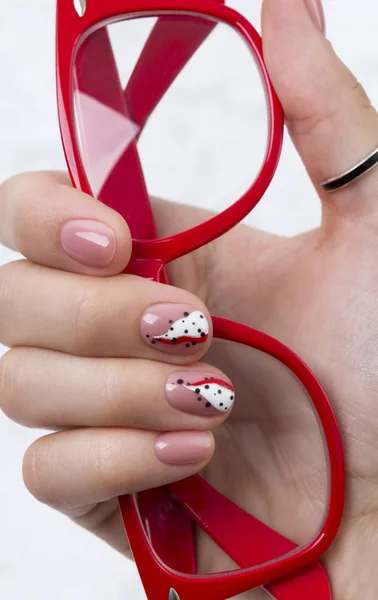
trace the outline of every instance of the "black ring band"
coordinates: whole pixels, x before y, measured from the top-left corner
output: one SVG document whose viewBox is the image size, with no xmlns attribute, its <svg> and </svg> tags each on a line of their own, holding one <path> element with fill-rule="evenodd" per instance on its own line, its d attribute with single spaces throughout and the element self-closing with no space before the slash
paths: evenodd
<svg viewBox="0 0 378 600">
<path fill-rule="evenodd" d="M 341 188 L 346 186 L 354 181 L 360 177 L 375 166 L 378 162 L 378 148 L 373 153 L 350 170 L 343 174 L 337 177 L 331 179 L 321 184 L 322 187 L 325 191 L 330 192 L 338 190 Z"/>
</svg>

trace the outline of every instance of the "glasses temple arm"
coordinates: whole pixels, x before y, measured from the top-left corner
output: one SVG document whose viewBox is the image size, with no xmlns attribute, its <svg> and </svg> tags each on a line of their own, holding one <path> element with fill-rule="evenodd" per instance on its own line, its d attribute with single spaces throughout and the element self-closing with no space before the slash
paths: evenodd
<svg viewBox="0 0 378 600">
<path fill-rule="evenodd" d="M 203 478 L 196 475 L 187 480 L 174 483 L 169 486 L 176 496 L 200 527 L 242 568 L 250 568 L 281 557 L 296 549 L 297 545 L 255 518 L 221 494 L 207 483 Z M 277 600 L 293 600 L 306 598 L 306 600 L 330 600 L 331 596 L 327 574 L 318 560 L 300 573 L 292 575 L 284 580 L 270 583 L 263 587 Z"/>
<path fill-rule="evenodd" d="M 134 238 L 149 239 L 156 237 L 155 225 L 145 181 L 135 139 L 132 139 L 108 175 L 101 188 L 95 194 L 100 201 L 120 213 L 127 222 Z M 80 47 L 76 56 L 74 73 L 75 83 L 75 92 L 88 96 L 97 101 L 100 106 L 104 106 L 124 117 L 126 123 L 132 121 L 125 99 L 111 45 L 107 28 L 102 28 L 85 40 Z M 102 125 L 91 119 L 87 121 L 85 111 L 81 109 L 80 96 L 76 104 L 76 117 L 79 126 L 78 130 L 83 138 L 93 139 L 93 128 Z M 89 147 L 89 162 L 93 161 L 95 165 L 102 157 L 96 155 L 96 149 Z M 83 146 L 82 153 L 86 154 Z"/>
<path fill-rule="evenodd" d="M 193 520 L 234 562 L 242 568 L 248 569 L 282 557 L 296 549 L 297 545 L 258 520 L 218 492 L 197 474 L 182 481 L 139 493 L 137 502 L 139 515 L 155 555 L 172 569 L 180 573 L 193 574 L 197 572 L 195 552 L 192 547 L 194 538 L 182 535 L 187 525 L 186 521 L 182 521 L 183 512 L 191 516 Z M 283 579 L 267 583 L 263 588 L 276 600 L 331 600 L 331 592 L 326 571 L 318 560 L 307 567 Z M 130 496 L 124 496 L 119 499 L 126 530 L 134 512 L 130 510 Z"/>
<path fill-rule="evenodd" d="M 127 105 L 134 121 L 143 129 L 149 117 L 182 70 L 215 27 L 216 23 L 204 18 L 189 16 L 180 15 L 180 19 L 170 16 L 164 16 L 160 17 L 151 32 L 132 73 L 124 93 Z"/>
</svg>

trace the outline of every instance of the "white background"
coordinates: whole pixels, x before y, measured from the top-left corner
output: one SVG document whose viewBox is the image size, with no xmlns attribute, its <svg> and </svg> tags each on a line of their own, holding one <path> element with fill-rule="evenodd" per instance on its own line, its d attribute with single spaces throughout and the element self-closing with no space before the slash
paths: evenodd
<svg viewBox="0 0 378 600">
<path fill-rule="evenodd" d="M 73 525 L 70 521 L 34 500 L 22 486 L 21 465 L 24 450 L 41 432 L 23 429 L 0 416 L 0 598 L 6 600 L 103 600 L 140 599 L 144 597 L 133 565 L 86 532 Z M 54 0 L 0 0 L 0 181 L 23 170 L 44 169 L 61 169 L 65 167 L 59 136 L 55 105 L 54 72 Z M 374 103 L 378 106 L 378 53 L 377 46 L 378 0 L 325 0 L 328 36 L 341 56 L 364 84 Z M 290 141 L 286 139 L 281 162 L 274 182 L 249 221 L 255 225 L 274 232 L 292 234 L 312 227 L 318 223 L 320 213 L 318 201 Z M 260 0 L 235 0 L 230 4 L 247 15 L 259 29 Z M 0 246 L 0 264 L 14 259 L 17 255 Z M 193 173 L 200 185 L 200 174 Z"/>
</svg>

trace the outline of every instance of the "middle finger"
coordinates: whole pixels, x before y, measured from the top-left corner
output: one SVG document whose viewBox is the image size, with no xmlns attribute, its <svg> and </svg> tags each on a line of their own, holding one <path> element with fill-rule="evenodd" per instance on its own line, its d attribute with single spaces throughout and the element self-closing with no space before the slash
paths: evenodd
<svg viewBox="0 0 378 600">
<path fill-rule="evenodd" d="M 77 355 L 103 357 L 133 357 L 181 363 L 193 362 L 205 354 L 211 341 L 211 322 L 209 314 L 202 302 L 187 291 L 130 275 L 122 275 L 103 279 L 57 271 L 22 260 L 0 268 L 0 342 L 9 347 L 20 346 L 41 347 Z"/>
</svg>

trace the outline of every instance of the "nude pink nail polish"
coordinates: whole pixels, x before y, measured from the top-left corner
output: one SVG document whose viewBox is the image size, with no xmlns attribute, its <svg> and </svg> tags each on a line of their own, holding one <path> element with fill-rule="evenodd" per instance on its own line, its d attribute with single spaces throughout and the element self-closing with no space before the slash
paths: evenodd
<svg viewBox="0 0 378 600">
<path fill-rule="evenodd" d="M 112 260 L 116 249 L 116 240 L 113 231 L 106 225 L 100 222 L 89 220 L 74 220 L 66 223 L 62 228 L 60 234 L 60 240 L 61 246 L 65 253 L 71 258 L 84 265 L 97 268 L 102 268 L 108 266 Z"/>
<path fill-rule="evenodd" d="M 234 401 L 235 395 L 234 389 L 230 381 L 213 374 L 196 371 L 186 371 L 173 372 L 167 380 L 165 389 L 168 402 L 174 408 L 183 412 L 205 416 L 213 416 L 223 412 L 230 411 Z"/>
<path fill-rule="evenodd" d="M 209 324 L 203 312 L 190 305 L 186 304 L 162 303 L 153 305 L 148 308 L 142 316 L 140 328 L 142 339 L 151 347 L 157 350 L 170 353 L 183 354 L 187 354 L 196 352 L 199 346 L 203 345 L 206 341 L 209 335 Z"/>
<path fill-rule="evenodd" d="M 171 432 L 160 434 L 155 441 L 155 453 L 158 459 L 162 462 L 169 465 L 186 465 L 200 463 L 210 458 L 212 453 L 213 443 L 211 435 L 207 432 L 196 432 L 187 431 L 183 432 Z"/>
</svg>

